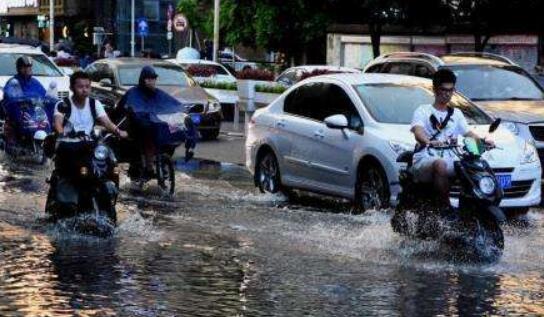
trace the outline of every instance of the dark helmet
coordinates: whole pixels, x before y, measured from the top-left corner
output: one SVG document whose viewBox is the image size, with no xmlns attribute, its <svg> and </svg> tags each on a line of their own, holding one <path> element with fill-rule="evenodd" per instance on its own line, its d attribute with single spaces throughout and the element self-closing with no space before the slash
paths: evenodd
<svg viewBox="0 0 544 317">
<path fill-rule="evenodd" d="M 26 56 L 22 56 L 18 58 L 16 62 L 16 66 L 17 70 L 19 70 L 24 67 L 31 67 L 32 65 L 32 60 L 30 57 Z"/>
<path fill-rule="evenodd" d="M 140 72 L 139 84 L 141 87 L 145 86 L 145 79 L 155 79 L 159 76 L 158 75 L 153 67 L 149 65 L 147 65 L 143 67 L 141 73 Z"/>
</svg>

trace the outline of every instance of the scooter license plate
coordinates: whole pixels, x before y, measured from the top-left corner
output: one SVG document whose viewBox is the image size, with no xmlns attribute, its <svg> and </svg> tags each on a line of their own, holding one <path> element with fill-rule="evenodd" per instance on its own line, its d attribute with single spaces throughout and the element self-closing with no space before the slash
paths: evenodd
<svg viewBox="0 0 544 317">
<path fill-rule="evenodd" d="M 512 182 L 511 175 L 496 175 L 498 181 L 502 189 L 507 189 L 511 187 L 512 186 Z"/>
<path fill-rule="evenodd" d="M 199 125 L 200 124 L 202 120 L 200 119 L 202 119 L 200 114 L 196 114 L 192 113 L 193 114 L 190 114 L 192 120 L 195 125 Z"/>
</svg>

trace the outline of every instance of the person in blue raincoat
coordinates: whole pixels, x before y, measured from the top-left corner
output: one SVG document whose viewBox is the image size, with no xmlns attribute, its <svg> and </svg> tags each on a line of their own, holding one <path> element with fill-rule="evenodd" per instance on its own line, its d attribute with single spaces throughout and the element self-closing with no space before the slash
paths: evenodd
<svg viewBox="0 0 544 317">
<path fill-rule="evenodd" d="M 15 132 L 17 128 L 17 124 L 20 120 L 19 117 L 21 114 L 18 108 L 19 103 L 33 99 L 38 99 L 45 100 L 47 91 L 40 82 L 32 76 L 32 61 L 31 57 L 25 56 L 20 56 L 16 62 L 16 66 L 17 74 L 8 80 L 4 88 L 3 110 L 5 111 L 6 119 L 4 132 L 8 143 L 15 143 Z"/>
<path fill-rule="evenodd" d="M 145 169 L 147 173 L 151 173 L 153 169 L 153 162 L 158 148 L 162 143 L 169 142 L 168 138 L 174 138 L 173 142 L 176 143 L 178 139 L 180 143 L 185 142 L 186 154 L 186 160 L 190 159 L 193 155 L 192 149 L 194 149 L 196 143 L 197 133 L 190 116 L 183 114 L 184 108 L 180 102 L 161 89 L 157 88 L 157 81 L 158 75 L 152 66 L 144 66 L 141 72 L 138 85 L 129 89 L 117 105 L 116 112 L 116 117 L 121 118 L 120 114 L 124 115 L 128 114 L 134 127 L 133 136 L 137 139 L 143 141 L 143 151 L 145 155 Z M 172 132 L 166 136 L 157 132 L 157 126 L 165 123 L 158 118 L 157 114 L 174 114 L 175 120 L 183 123 L 185 131 Z"/>
</svg>

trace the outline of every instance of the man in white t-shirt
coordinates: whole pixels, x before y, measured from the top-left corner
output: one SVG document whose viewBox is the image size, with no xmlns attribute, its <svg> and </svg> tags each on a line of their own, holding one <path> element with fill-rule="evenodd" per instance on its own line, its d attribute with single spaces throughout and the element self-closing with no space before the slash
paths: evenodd
<svg viewBox="0 0 544 317">
<path fill-rule="evenodd" d="M 73 74 L 70 79 L 70 88 L 74 95 L 70 98 L 65 98 L 65 100 L 57 105 L 54 116 L 54 127 L 57 133 L 62 134 L 66 132 L 83 132 L 87 135 L 90 135 L 96 123 L 97 122 L 104 127 L 110 132 L 122 138 L 126 138 L 128 134 L 113 124 L 107 115 L 102 105 L 99 101 L 89 97 L 91 89 L 91 81 L 89 75 L 83 72 L 79 71 Z M 71 129 L 71 131 L 64 131 L 67 129 Z"/>
<path fill-rule="evenodd" d="M 433 183 L 439 194 L 441 202 L 449 207 L 449 177 L 454 176 L 454 162 L 456 158 L 455 154 L 450 151 L 432 149 L 433 146 L 439 146 L 449 142 L 456 142 L 458 136 L 471 137 L 477 139 L 482 139 L 469 129 L 466 119 L 460 110 L 448 106 L 455 91 L 456 76 L 450 69 L 440 69 L 433 75 L 433 89 L 435 96 L 435 104 L 422 105 L 415 111 L 411 125 L 411 130 L 415 136 L 419 150 L 414 153 L 412 171 L 416 181 L 427 183 Z M 433 115 L 439 124 L 438 130 L 433 124 L 431 120 Z M 484 141 L 492 145 L 493 141 Z"/>
</svg>

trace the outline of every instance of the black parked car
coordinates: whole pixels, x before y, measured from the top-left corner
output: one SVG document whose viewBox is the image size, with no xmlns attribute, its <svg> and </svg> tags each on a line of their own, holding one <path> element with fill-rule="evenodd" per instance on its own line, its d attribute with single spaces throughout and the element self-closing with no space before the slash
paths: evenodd
<svg viewBox="0 0 544 317">
<path fill-rule="evenodd" d="M 152 65 L 159 76 L 157 86 L 188 106 L 186 106 L 186 113 L 200 113 L 200 121 L 198 128 L 203 139 L 216 139 L 219 134 L 222 116 L 220 103 L 202 88 L 179 66 L 166 61 L 135 58 L 120 58 L 116 59 L 102 59 L 88 66 L 85 70 L 92 78 L 92 96 L 103 103 L 108 114 L 114 110 L 118 102 L 129 88 L 137 85 L 142 68 L 146 65 Z"/>
</svg>

